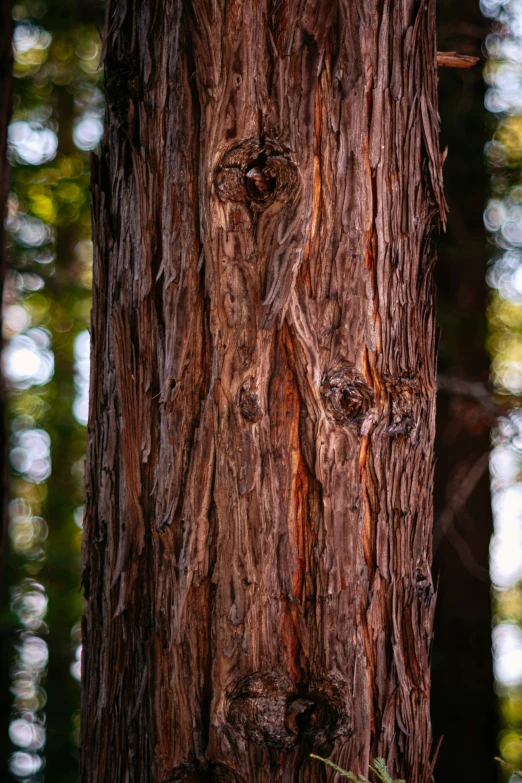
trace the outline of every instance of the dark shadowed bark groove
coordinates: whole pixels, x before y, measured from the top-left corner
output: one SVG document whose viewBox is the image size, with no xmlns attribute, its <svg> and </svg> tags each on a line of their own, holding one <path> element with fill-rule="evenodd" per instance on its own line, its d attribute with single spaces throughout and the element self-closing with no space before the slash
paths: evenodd
<svg viewBox="0 0 522 783">
<path fill-rule="evenodd" d="M 445 211 L 438 146 L 434 1 L 304 0 L 109 1 L 106 31 L 107 125 L 100 161 L 94 159 L 92 193 L 95 241 L 92 370 L 84 550 L 85 620 L 81 782 L 321 781 L 327 773 L 308 753 L 330 754 L 343 767 L 366 774 L 371 756 L 384 755 L 392 772 L 417 783 L 430 777 L 429 669 L 434 593 L 430 575 L 435 377 L 431 220 Z"/>
</svg>

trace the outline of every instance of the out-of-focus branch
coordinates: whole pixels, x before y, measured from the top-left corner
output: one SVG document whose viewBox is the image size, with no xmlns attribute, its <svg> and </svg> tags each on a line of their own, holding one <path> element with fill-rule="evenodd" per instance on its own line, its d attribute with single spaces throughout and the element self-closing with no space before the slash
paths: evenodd
<svg viewBox="0 0 522 783">
<path fill-rule="evenodd" d="M 446 507 L 435 522 L 433 536 L 433 545 L 435 552 L 445 536 L 455 549 L 466 569 L 478 579 L 488 581 L 488 571 L 477 562 L 467 543 L 455 527 L 455 521 L 458 514 L 463 510 L 466 503 L 478 484 L 487 469 L 489 461 L 489 452 L 484 452 L 472 465 L 454 493 L 447 503 Z"/>
<path fill-rule="evenodd" d="M 479 61 L 480 57 L 459 54 L 455 52 L 437 52 L 437 63 L 438 67 L 442 67 L 461 68 L 468 69 L 474 66 Z"/>
<path fill-rule="evenodd" d="M 481 382 L 469 381 L 458 377 L 448 376 L 442 374 L 438 374 L 437 379 L 437 386 L 439 391 L 444 391 L 453 396 L 466 397 L 474 400 L 483 408 L 496 416 L 504 416 L 513 408 L 521 407 L 522 403 L 522 397 L 517 395 L 503 395 L 500 397 L 494 397 L 492 391 L 487 384 Z"/>
<path fill-rule="evenodd" d="M 483 452 L 468 469 L 463 479 L 447 501 L 445 507 L 435 522 L 433 538 L 434 552 L 438 549 L 444 537 L 451 543 L 468 572 L 481 581 L 488 581 L 488 570 L 477 562 L 466 541 L 457 530 L 456 519 L 464 510 L 466 503 L 477 487 L 488 467 L 489 452 Z M 438 390 L 456 398 L 468 398 L 482 413 L 482 418 L 487 426 L 493 427 L 500 416 L 504 416 L 514 407 L 520 407 L 521 399 L 511 395 L 499 400 L 493 396 L 493 390 L 485 383 L 439 374 L 437 378 Z"/>
</svg>

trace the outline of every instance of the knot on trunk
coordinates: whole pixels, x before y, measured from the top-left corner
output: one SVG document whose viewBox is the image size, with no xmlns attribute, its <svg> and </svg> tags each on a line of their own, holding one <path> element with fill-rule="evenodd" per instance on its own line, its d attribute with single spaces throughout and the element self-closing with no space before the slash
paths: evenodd
<svg viewBox="0 0 522 783">
<path fill-rule="evenodd" d="M 305 740 L 314 747 L 323 747 L 333 742 L 336 737 L 351 734 L 350 724 L 346 706 L 348 700 L 342 684 L 332 677 L 312 682 L 308 688 L 304 687 L 301 694 L 296 694 L 296 689 L 285 676 L 266 673 L 250 675 L 241 680 L 235 687 L 228 699 L 227 719 L 228 725 L 249 740 L 279 751 L 288 750 L 300 741 Z"/>
<path fill-rule="evenodd" d="M 258 395 L 255 389 L 255 383 L 254 379 L 250 378 L 245 383 L 241 389 L 239 395 L 239 409 L 242 417 L 254 424 L 263 418 L 263 412 L 261 408 Z"/>
<path fill-rule="evenodd" d="M 207 771 L 190 762 L 182 762 L 175 767 L 170 778 L 169 783 L 209 783 L 210 777 Z"/>
<path fill-rule="evenodd" d="M 385 382 L 385 387 L 390 397 L 390 420 L 386 430 L 387 435 L 391 437 L 409 437 L 415 429 L 418 420 L 419 386 L 417 379 L 403 377 L 397 378 L 387 378 Z"/>
<path fill-rule="evenodd" d="M 291 684 L 285 677 L 270 673 L 248 675 L 238 683 L 230 695 L 227 713 L 228 724 L 251 741 L 276 749 L 290 748 L 295 743 L 295 736 L 288 731 L 285 723 L 287 702 Z"/>
<path fill-rule="evenodd" d="M 306 708 L 296 714 L 295 719 L 299 735 L 311 739 L 315 747 L 323 747 L 332 744 L 337 737 L 346 736 L 352 733 L 347 707 L 348 701 L 347 693 L 342 680 L 332 675 L 312 682 L 308 688 L 305 699 L 297 699 L 289 705 L 289 710 L 295 711 L 297 704 L 306 702 Z"/>
<path fill-rule="evenodd" d="M 320 390 L 328 417 L 337 424 L 361 426 L 374 404 L 374 393 L 372 388 L 368 385 L 359 371 L 352 364 L 346 364 L 327 371 L 324 375 Z"/>
<path fill-rule="evenodd" d="M 288 153 L 274 141 L 251 138 L 237 144 L 227 150 L 224 154 L 214 173 L 214 185 L 221 199 L 236 202 L 243 202 L 254 212 L 262 211 L 276 201 L 286 204 L 293 196 L 297 188 L 298 180 L 297 166 L 291 161 Z"/>
<path fill-rule="evenodd" d="M 194 763 L 182 762 L 175 767 L 169 780 L 169 783 L 242 783 L 242 778 L 231 768 L 223 764 L 211 764 L 205 769 Z"/>
</svg>

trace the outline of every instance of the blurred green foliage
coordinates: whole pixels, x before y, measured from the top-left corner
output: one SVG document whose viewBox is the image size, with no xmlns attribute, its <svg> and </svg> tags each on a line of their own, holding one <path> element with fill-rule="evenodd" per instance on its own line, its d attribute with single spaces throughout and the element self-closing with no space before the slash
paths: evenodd
<svg viewBox="0 0 522 783">
<path fill-rule="evenodd" d="M 10 270 L 7 277 L 4 305 L 10 388 L 9 415 L 12 429 L 10 547 L 5 577 L 11 591 L 11 600 L 0 619 L 2 643 L 0 710 L 12 723 L 32 710 L 36 721 L 45 721 L 45 747 L 22 745 L 18 748 L 3 735 L 0 739 L 1 779 L 47 781 L 71 783 L 77 779 L 77 749 L 79 697 L 78 670 L 79 623 L 82 607 L 80 575 L 81 509 L 83 498 L 83 464 L 85 445 L 84 407 L 78 404 L 86 381 L 79 371 L 78 340 L 89 323 L 92 251 L 89 203 L 89 149 L 95 148 L 103 122 L 103 98 L 100 66 L 101 41 L 97 25 L 102 25 L 102 2 L 26 2 L 14 4 L 14 95 L 10 129 L 11 191 L 8 208 Z M 48 643 L 48 664 L 37 683 L 40 700 L 36 700 L 19 662 L 17 649 L 29 629 Z M 36 445 L 50 441 L 51 472 L 30 472 L 30 456 L 20 447 L 22 434 L 43 433 Z M 33 776 L 22 776 L 24 757 L 18 767 L 12 765 L 12 752 L 45 757 L 45 768 Z M 30 610 L 41 586 L 48 600 L 44 618 Z M 34 361 L 36 370 L 31 377 L 30 364 Z M 47 359 L 47 373 L 39 357 Z"/>
<path fill-rule="evenodd" d="M 484 213 L 484 222 L 490 233 L 489 294 L 487 347 L 491 358 L 491 377 L 498 400 L 502 403 L 508 394 L 514 398 L 522 393 L 522 112 L 521 89 L 522 64 L 517 51 L 522 43 L 522 9 L 519 3 L 490 2 L 491 32 L 484 45 L 489 58 L 484 67 L 484 77 L 487 87 L 485 102 L 491 113 L 491 135 L 485 146 L 485 162 L 490 176 L 491 194 Z M 493 581 L 498 581 L 493 590 L 493 647 L 497 689 L 502 727 L 498 740 L 505 780 L 510 780 L 514 770 L 522 768 L 522 585 L 520 579 L 520 563 L 510 557 L 510 551 L 519 552 L 520 527 L 518 523 L 521 511 L 517 498 L 522 488 L 522 421 L 519 408 L 515 408 L 500 420 L 493 438 L 491 465 L 495 533 L 491 548 Z M 496 565 L 501 549 L 505 565 L 513 567 L 504 580 Z"/>
</svg>

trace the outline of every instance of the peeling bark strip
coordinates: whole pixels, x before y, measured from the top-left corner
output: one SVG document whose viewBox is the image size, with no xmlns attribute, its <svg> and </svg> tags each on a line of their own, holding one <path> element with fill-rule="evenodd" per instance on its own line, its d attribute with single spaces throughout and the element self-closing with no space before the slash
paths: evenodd
<svg viewBox="0 0 522 783">
<path fill-rule="evenodd" d="M 429 661 L 435 595 L 430 575 L 435 374 L 431 223 L 445 214 L 438 140 L 434 0 L 193 0 L 184 4 L 175 0 L 108 1 L 105 45 L 107 88 L 106 132 L 100 160 L 93 159 L 92 201 L 95 244 L 92 364 L 84 554 L 85 595 L 81 782 L 134 783 L 217 780 L 229 783 L 324 780 L 327 771 L 308 754 L 330 755 L 343 767 L 366 775 L 371 757 L 383 755 L 392 774 L 416 783 L 430 778 Z"/>
</svg>

